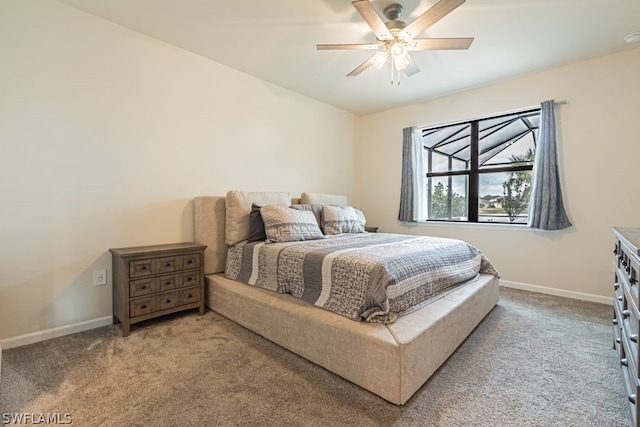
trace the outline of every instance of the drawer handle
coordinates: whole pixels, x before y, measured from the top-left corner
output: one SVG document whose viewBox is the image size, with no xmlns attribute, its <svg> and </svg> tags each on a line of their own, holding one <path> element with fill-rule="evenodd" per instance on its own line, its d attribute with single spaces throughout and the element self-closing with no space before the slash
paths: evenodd
<svg viewBox="0 0 640 427">
<path fill-rule="evenodd" d="M 147 266 L 145 266 L 147 265 L 143 266 L 142 265 L 141 270 L 147 270 Z"/>
<path fill-rule="evenodd" d="M 633 285 L 639 281 L 636 278 L 632 277 L 629 278 L 630 285 Z"/>
<path fill-rule="evenodd" d="M 628 399 L 631 403 L 635 405 L 636 403 L 636 395 L 634 394 L 630 394 L 632 395 L 629 395 Z"/>
<path fill-rule="evenodd" d="M 168 262 L 166 264 L 165 262 L 165 267 L 171 267 L 172 264 Z"/>
<path fill-rule="evenodd" d="M 632 342 L 637 343 L 638 341 L 638 335 L 636 334 L 632 334 L 629 338 Z"/>
<path fill-rule="evenodd" d="M 623 300 L 623 296 L 621 295 L 617 297 L 618 301 L 622 301 Z"/>
<path fill-rule="evenodd" d="M 612 321 L 613 324 L 616 325 L 618 324 L 618 319 L 614 318 Z"/>
<path fill-rule="evenodd" d="M 616 246 L 613 251 L 614 255 L 617 255 L 618 253 L 618 247 Z"/>
<path fill-rule="evenodd" d="M 144 285 L 142 286 L 141 287 L 142 291 L 143 290 L 147 289 L 147 287 L 148 286 Z"/>
<path fill-rule="evenodd" d="M 171 303 L 171 299 L 168 299 L 164 302 L 167 304 Z"/>
<path fill-rule="evenodd" d="M 167 281 L 166 280 L 165 285 L 169 285 L 172 284 L 172 281 Z"/>
<path fill-rule="evenodd" d="M 187 264 L 193 264 L 194 261 L 193 260 L 189 260 L 188 259 Z"/>
<path fill-rule="evenodd" d="M 185 280 L 188 282 L 190 282 L 194 280 L 193 277 L 189 277 Z"/>
<path fill-rule="evenodd" d="M 622 358 L 620 362 L 622 366 L 628 366 L 628 359 L 626 358 Z"/>
<path fill-rule="evenodd" d="M 189 298 L 189 299 L 193 297 L 190 293 L 189 295 L 188 293 L 187 298 Z"/>
<path fill-rule="evenodd" d="M 614 283 L 614 290 L 620 289 L 618 288 L 620 287 L 619 283 Z"/>
<path fill-rule="evenodd" d="M 622 313 L 622 314 L 624 318 L 628 318 L 630 316 L 630 312 L 627 308 L 627 310 L 623 310 Z"/>
<path fill-rule="evenodd" d="M 142 304 L 141 309 L 146 309 L 147 307 L 146 303 L 145 305 L 143 305 Z"/>
<path fill-rule="evenodd" d="M 629 273 L 630 273 L 631 269 L 630 265 L 629 267 L 628 265 L 625 269 L 626 272 Z"/>
<path fill-rule="evenodd" d="M 621 339 L 620 338 L 616 338 L 616 343 L 620 344 L 621 343 Z"/>
</svg>

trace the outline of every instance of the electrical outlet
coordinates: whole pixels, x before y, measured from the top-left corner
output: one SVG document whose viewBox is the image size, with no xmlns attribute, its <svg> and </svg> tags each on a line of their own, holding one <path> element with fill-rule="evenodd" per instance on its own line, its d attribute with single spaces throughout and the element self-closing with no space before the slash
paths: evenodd
<svg viewBox="0 0 640 427">
<path fill-rule="evenodd" d="M 104 285 L 107 283 L 106 276 L 106 271 L 105 269 L 101 269 L 99 270 L 95 270 L 93 273 L 93 285 L 97 286 L 100 285 Z"/>
</svg>

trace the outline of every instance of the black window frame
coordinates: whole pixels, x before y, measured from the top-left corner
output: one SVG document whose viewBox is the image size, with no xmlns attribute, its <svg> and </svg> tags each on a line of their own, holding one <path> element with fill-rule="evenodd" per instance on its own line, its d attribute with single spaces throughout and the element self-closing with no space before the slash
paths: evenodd
<svg viewBox="0 0 640 427">
<path fill-rule="evenodd" d="M 427 218 L 427 222 L 470 223 L 513 225 L 522 225 L 522 223 L 512 222 L 502 222 L 480 221 L 479 209 L 480 193 L 480 178 L 481 174 L 510 172 L 533 171 L 533 161 L 529 164 L 512 164 L 504 163 L 500 166 L 482 167 L 479 160 L 481 153 L 479 153 L 480 137 L 480 122 L 487 120 L 499 119 L 516 115 L 528 118 L 535 112 L 540 117 L 541 107 L 533 107 L 469 120 L 442 125 L 425 127 L 421 129 L 421 135 L 433 131 L 466 124 L 470 126 L 470 156 L 468 169 L 460 170 L 452 170 L 451 159 L 449 163 L 449 170 L 442 172 L 426 172 L 425 190 L 427 194 L 426 201 L 426 211 L 430 212 L 432 201 L 432 191 L 429 178 L 448 177 L 447 196 L 447 205 L 448 219 L 436 218 Z M 466 196 L 467 220 L 452 219 L 452 200 L 453 196 L 452 178 L 456 176 L 467 176 L 467 192 Z M 539 126 L 532 126 L 530 122 L 525 121 L 528 130 L 517 138 L 514 142 L 527 135 L 532 134 L 534 147 L 537 147 L 537 132 Z M 428 152 L 434 150 L 423 145 L 423 149 Z M 497 153 L 509 147 L 508 145 Z M 519 116 L 518 121 L 524 118 Z"/>
</svg>

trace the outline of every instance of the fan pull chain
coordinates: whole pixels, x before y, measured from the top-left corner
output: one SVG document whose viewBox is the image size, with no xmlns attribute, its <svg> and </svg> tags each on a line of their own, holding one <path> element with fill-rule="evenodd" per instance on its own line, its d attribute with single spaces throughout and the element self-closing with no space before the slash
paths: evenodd
<svg viewBox="0 0 640 427">
<path fill-rule="evenodd" d="M 391 80 L 390 82 L 392 86 L 394 82 L 394 68 L 393 63 L 390 64 L 391 72 Z"/>
<path fill-rule="evenodd" d="M 392 86 L 394 83 L 394 73 L 395 67 L 393 63 L 391 63 L 391 80 L 390 82 Z M 396 84 L 399 85 L 400 85 L 401 81 L 401 75 L 399 70 L 396 70 L 396 74 L 397 80 Z"/>
</svg>

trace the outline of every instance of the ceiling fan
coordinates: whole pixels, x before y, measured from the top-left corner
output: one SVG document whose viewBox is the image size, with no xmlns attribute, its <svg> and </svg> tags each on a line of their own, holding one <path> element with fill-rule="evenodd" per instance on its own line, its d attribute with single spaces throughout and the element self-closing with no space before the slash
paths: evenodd
<svg viewBox="0 0 640 427">
<path fill-rule="evenodd" d="M 415 38 L 420 34 L 465 2 L 465 0 L 441 0 L 409 24 L 397 19 L 404 8 L 397 2 L 384 7 L 383 14 L 389 21 L 385 23 L 372 5 L 369 0 L 356 0 L 351 3 L 375 34 L 377 39 L 375 43 L 357 44 L 316 44 L 317 50 L 377 50 L 378 52 L 351 72 L 346 76 L 356 76 L 366 69 L 372 66 L 378 69 L 382 68 L 390 57 L 392 62 L 392 84 L 393 82 L 393 71 L 398 72 L 402 71 L 408 76 L 412 76 L 420 71 L 408 52 L 413 51 L 431 50 L 468 49 L 475 38 Z"/>
</svg>

